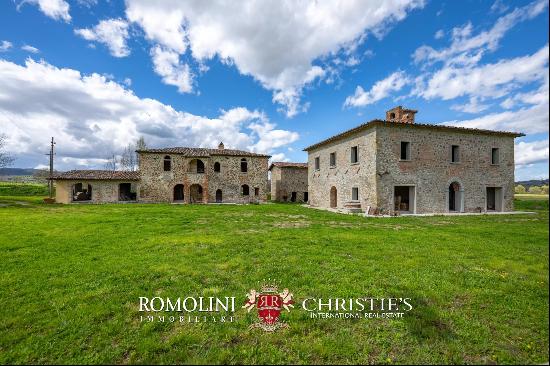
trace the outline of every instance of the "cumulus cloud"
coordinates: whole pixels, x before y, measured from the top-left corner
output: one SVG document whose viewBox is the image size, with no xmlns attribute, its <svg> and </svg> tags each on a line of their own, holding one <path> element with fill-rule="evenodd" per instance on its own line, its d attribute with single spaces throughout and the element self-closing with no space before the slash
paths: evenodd
<svg viewBox="0 0 550 366">
<path fill-rule="evenodd" d="M 18 9 L 24 4 L 30 4 L 37 5 L 42 13 L 51 18 L 57 20 L 62 20 L 66 22 L 71 22 L 71 17 L 69 11 L 70 6 L 66 1 L 62 0 L 24 0 L 18 5 Z"/>
<path fill-rule="evenodd" d="M 12 48 L 12 43 L 8 41 L 4 40 L 0 43 L 0 52 L 4 52 L 7 51 Z"/>
<path fill-rule="evenodd" d="M 399 91 L 407 84 L 411 83 L 411 80 L 404 71 L 398 71 L 375 83 L 369 91 L 365 91 L 360 85 L 356 87 L 355 94 L 346 98 L 344 106 L 351 107 L 359 107 L 368 105 L 376 102 L 389 96 L 392 92 Z"/>
<path fill-rule="evenodd" d="M 180 62 L 180 57 L 178 53 L 157 45 L 151 49 L 151 54 L 155 72 L 162 77 L 162 81 L 166 84 L 176 86 L 181 93 L 187 93 L 192 91 L 193 87 L 193 75 L 188 64 Z"/>
<path fill-rule="evenodd" d="M 264 87 L 273 92 L 273 102 L 283 105 L 289 118 L 305 109 L 301 102 L 303 88 L 326 76 L 326 68 L 322 63 L 324 58 L 334 56 L 343 49 L 354 49 L 359 42 L 363 42 L 367 33 L 382 36 L 392 23 L 401 20 L 413 9 L 423 6 L 423 0 L 359 1 L 332 1 L 310 2 L 278 1 L 270 2 L 214 1 L 207 4 L 201 1 L 159 1 L 154 3 L 144 0 L 127 0 L 126 15 L 129 21 L 136 23 L 143 31 L 146 38 L 158 46 L 181 55 L 188 51 L 198 63 L 217 58 L 230 65 L 234 65 L 242 75 L 250 75 Z"/>
<path fill-rule="evenodd" d="M 37 62 L 28 58 L 23 66 L 0 58 L 0 113 L 2 132 L 8 134 L 7 148 L 14 153 L 38 164 L 43 160 L 43 147 L 47 145 L 48 136 L 55 136 L 57 143 L 57 169 L 66 169 L 81 165 L 102 167 L 105 158 L 112 152 L 116 153 L 143 135 L 150 146 L 186 146 L 215 147 L 222 140 L 228 148 L 247 149 L 264 153 L 277 153 L 277 149 L 296 140 L 299 136 L 295 132 L 278 129 L 263 112 L 242 108 L 232 108 L 212 118 L 196 115 L 175 109 L 154 99 L 140 98 L 127 88 L 103 75 L 95 74 L 85 75 L 74 69 L 58 68 L 43 61 Z"/>
<path fill-rule="evenodd" d="M 125 57 L 130 55 L 130 50 L 127 45 L 127 39 L 129 35 L 128 30 L 128 23 L 121 19 L 108 19 L 100 21 L 97 25 L 92 28 L 76 29 L 75 33 L 80 36 L 89 41 L 96 41 L 105 44 L 109 49 L 112 56 L 119 57 Z"/>
<path fill-rule="evenodd" d="M 413 55 L 414 63 L 426 62 L 431 63 L 440 61 L 451 64 L 476 62 L 486 51 L 493 51 L 498 48 L 500 41 L 506 34 L 509 30 L 519 23 L 533 18 L 539 15 L 545 10 L 548 5 L 547 0 L 537 0 L 523 7 L 517 8 L 511 12 L 499 18 L 490 30 L 481 32 L 477 35 L 473 35 L 473 27 L 470 22 L 460 27 L 457 27 L 452 30 L 452 42 L 449 47 L 438 50 L 426 45 L 419 47 Z"/>
<path fill-rule="evenodd" d="M 447 100 L 467 95 L 483 97 L 498 98 L 507 94 L 513 89 L 534 81 L 543 81 L 547 72 L 549 47 L 546 45 L 532 55 L 502 60 L 496 63 L 477 66 L 458 67 L 452 66 L 444 67 L 428 77 L 427 82 L 416 90 L 416 94 L 427 99 L 439 98 Z"/>
<path fill-rule="evenodd" d="M 526 165 L 544 162 L 548 162 L 549 158 L 549 140 L 543 140 L 528 142 L 520 142 L 515 145 L 515 159 L 516 165 L 521 167 Z"/>
<path fill-rule="evenodd" d="M 29 45 L 24 45 L 20 48 L 23 50 L 27 52 L 34 53 L 38 53 L 41 51 L 37 48 Z"/>
</svg>

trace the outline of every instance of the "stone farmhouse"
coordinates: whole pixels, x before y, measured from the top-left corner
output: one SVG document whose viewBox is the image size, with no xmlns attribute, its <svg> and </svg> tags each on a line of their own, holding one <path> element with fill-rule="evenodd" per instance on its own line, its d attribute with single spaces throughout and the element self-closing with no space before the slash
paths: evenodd
<svg viewBox="0 0 550 366">
<path fill-rule="evenodd" d="M 271 199 L 280 202 L 308 202 L 308 167 L 307 163 L 274 162 L 270 165 L 269 170 L 271 173 Z"/>
<path fill-rule="evenodd" d="M 308 179 L 309 203 L 313 206 L 342 209 L 356 212 L 369 210 L 368 214 L 415 214 L 430 213 L 512 211 L 514 187 L 514 138 L 524 135 L 519 133 L 453 127 L 449 126 L 415 123 L 416 110 L 404 109 L 400 106 L 387 111 L 385 120 L 374 120 L 338 134 L 304 149 L 308 154 Z"/>
<path fill-rule="evenodd" d="M 122 171 L 88 170 L 74 170 L 56 176 L 56 201 L 61 203 L 82 202 L 102 203 L 111 202 L 163 202 L 186 203 L 240 203 L 265 202 L 267 195 L 267 173 L 269 156 L 241 150 L 225 149 L 222 142 L 217 149 L 181 147 L 142 150 L 137 151 L 139 158 L 139 170 L 134 172 Z"/>
</svg>

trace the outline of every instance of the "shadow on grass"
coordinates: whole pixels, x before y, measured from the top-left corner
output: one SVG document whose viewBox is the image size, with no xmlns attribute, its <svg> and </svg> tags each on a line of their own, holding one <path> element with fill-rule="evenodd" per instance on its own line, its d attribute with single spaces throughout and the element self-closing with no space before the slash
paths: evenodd
<svg viewBox="0 0 550 366">
<path fill-rule="evenodd" d="M 450 340 L 456 338 L 456 335 L 452 329 L 451 325 L 440 315 L 440 313 L 435 306 L 430 305 L 429 300 L 415 294 L 411 298 L 413 302 L 413 310 L 405 314 L 404 319 L 406 325 L 410 333 L 411 334 L 420 340 Z M 411 291 L 405 291 L 401 293 L 411 293 Z"/>
</svg>

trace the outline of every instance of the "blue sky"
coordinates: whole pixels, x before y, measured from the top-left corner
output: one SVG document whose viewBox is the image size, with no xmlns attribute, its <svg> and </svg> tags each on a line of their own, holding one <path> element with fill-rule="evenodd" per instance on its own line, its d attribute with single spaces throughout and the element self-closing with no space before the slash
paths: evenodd
<svg viewBox="0 0 550 366">
<path fill-rule="evenodd" d="M 8 136 L 7 147 L 16 157 L 16 167 L 44 167 L 49 136 L 55 136 L 58 142 L 57 169 L 101 168 L 109 154 L 120 154 L 125 146 L 143 135 L 150 146 L 216 146 L 221 139 L 228 146 L 272 154 L 275 160 L 306 161 L 304 147 L 369 120 L 384 117 L 384 111 L 398 104 L 419 110 L 417 121 L 481 128 L 526 132 L 527 136 L 516 141 L 516 179 L 548 178 L 548 7 L 546 1 L 422 1 L 418 0 L 322 2 L 287 2 L 159 1 L 154 7 L 146 0 L 108 1 L 18 0 L 0 2 L 0 132 Z"/>
</svg>

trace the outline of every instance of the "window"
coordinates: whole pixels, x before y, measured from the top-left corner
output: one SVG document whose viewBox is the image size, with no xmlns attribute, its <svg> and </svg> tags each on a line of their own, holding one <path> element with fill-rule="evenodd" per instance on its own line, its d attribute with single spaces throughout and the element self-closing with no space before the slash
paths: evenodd
<svg viewBox="0 0 550 366">
<path fill-rule="evenodd" d="M 351 149 L 351 163 L 353 164 L 358 162 L 358 148 L 357 146 L 353 146 Z"/>
<path fill-rule="evenodd" d="M 200 160 L 197 160 L 197 168 L 196 172 L 199 173 L 204 173 L 205 169 L 204 163 Z"/>
<path fill-rule="evenodd" d="M 330 153 L 330 167 L 335 167 L 336 165 L 336 153 L 334 152 L 332 153 Z"/>
<path fill-rule="evenodd" d="M 214 165 L 214 172 L 220 172 L 220 164 L 219 162 L 215 162 Z"/>
<path fill-rule="evenodd" d="M 247 172 L 247 160 L 244 158 L 242 158 L 241 161 L 241 172 Z"/>
<path fill-rule="evenodd" d="M 460 160 L 460 155 L 459 146 L 457 145 L 452 145 L 451 154 L 451 162 L 456 163 L 458 163 Z"/>
<path fill-rule="evenodd" d="M 171 157 L 169 156 L 165 156 L 164 159 L 164 163 L 163 168 L 164 166 L 164 171 L 171 171 Z"/>
<path fill-rule="evenodd" d="M 354 201 L 358 201 L 359 199 L 359 192 L 357 187 L 353 187 L 352 190 L 352 200 Z"/>
<path fill-rule="evenodd" d="M 396 118 L 396 114 L 392 112 L 391 114 L 390 112 L 390 119 L 392 120 Z"/>
<path fill-rule="evenodd" d="M 254 189 L 254 194 L 255 196 L 259 196 L 259 189 L 260 188 L 256 187 Z"/>
<path fill-rule="evenodd" d="M 500 161 L 499 160 L 499 148 L 492 148 L 491 155 L 491 164 L 496 165 L 498 165 Z"/>
<path fill-rule="evenodd" d="M 321 158 L 317 157 L 315 159 L 315 170 L 320 170 L 320 159 Z"/>
<path fill-rule="evenodd" d="M 402 141 L 401 144 L 400 155 L 400 159 L 403 160 L 410 160 L 410 142 L 408 142 Z"/>
<path fill-rule="evenodd" d="M 242 195 L 244 196 L 248 196 L 249 194 L 249 186 L 245 184 L 246 185 L 242 185 Z"/>
</svg>

